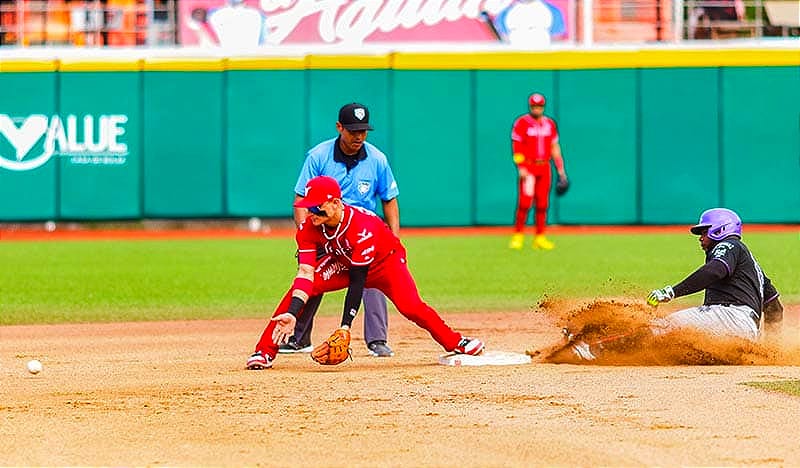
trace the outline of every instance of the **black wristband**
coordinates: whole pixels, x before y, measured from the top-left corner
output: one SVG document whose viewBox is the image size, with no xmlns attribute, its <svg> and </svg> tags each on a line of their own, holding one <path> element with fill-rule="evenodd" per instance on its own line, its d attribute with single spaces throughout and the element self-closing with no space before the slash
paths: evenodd
<svg viewBox="0 0 800 468">
<path fill-rule="evenodd" d="M 352 267 L 349 273 L 349 280 L 350 280 L 345 298 L 341 325 L 351 327 L 354 319 L 357 314 L 362 298 L 368 270 L 368 267 Z"/>
<path fill-rule="evenodd" d="M 292 298 L 287 312 L 295 317 L 299 316 L 298 315 L 305 305 L 305 301 L 298 297 L 294 296 Z"/>
</svg>

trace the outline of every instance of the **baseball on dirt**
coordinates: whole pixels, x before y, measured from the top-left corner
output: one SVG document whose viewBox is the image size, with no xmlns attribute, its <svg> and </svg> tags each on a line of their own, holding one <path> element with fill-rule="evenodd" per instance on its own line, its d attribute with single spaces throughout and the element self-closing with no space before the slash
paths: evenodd
<svg viewBox="0 0 800 468">
<path fill-rule="evenodd" d="M 38 360 L 33 359 L 35 360 L 32 360 L 28 361 L 27 366 L 28 371 L 32 374 L 37 374 L 42 371 L 42 363 Z"/>
</svg>

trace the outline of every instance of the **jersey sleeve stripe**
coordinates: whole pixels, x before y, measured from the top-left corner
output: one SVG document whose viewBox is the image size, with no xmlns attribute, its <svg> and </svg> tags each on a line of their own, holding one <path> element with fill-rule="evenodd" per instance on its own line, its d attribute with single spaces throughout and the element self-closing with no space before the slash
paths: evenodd
<svg viewBox="0 0 800 468">
<path fill-rule="evenodd" d="M 724 264 L 729 276 L 732 272 L 732 271 L 728 263 L 724 260 L 720 258 L 715 258 L 711 259 L 714 260 L 722 262 Z"/>
<path fill-rule="evenodd" d="M 773 301 L 773 300 L 777 299 L 780 295 L 779 293 L 775 293 L 773 296 L 768 299 L 766 299 L 764 300 L 764 304 L 766 304 Z"/>
</svg>

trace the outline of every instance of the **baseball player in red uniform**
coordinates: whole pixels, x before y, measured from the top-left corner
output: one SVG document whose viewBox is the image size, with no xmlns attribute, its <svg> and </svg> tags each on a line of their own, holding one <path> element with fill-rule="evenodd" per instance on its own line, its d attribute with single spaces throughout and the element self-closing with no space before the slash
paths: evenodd
<svg viewBox="0 0 800 468">
<path fill-rule="evenodd" d="M 379 289 L 393 302 L 401 314 L 428 332 L 445 350 L 463 354 L 478 355 L 484 350 L 481 340 L 465 337 L 451 329 L 436 312 L 420 298 L 415 282 L 408 269 L 405 248 L 380 217 L 367 210 L 343 204 L 340 186 L 335 179 L 325 176 L 313 177 L 307 184 L 305 197 L 296 202 L 295 206 L 306 208 L 310 214 L 299 226 L 296 234 L 299 262 L 298 272 L 290 289 L 280 303 L 247 362 L 247 369 L 263 369 L 271 367 L 280 346 L 293 334 L 296 320 L 309 298 L 331 291 L 347 288 L 341 326 L 348 331 L 358 311 L 364 287 Z M 325 255 L 318 256 L 318 251 L 324 251 Z"/>
<path fill-rule="evenodd" d="M 547 250 L 554 249 L 554 244 L 544 236 L 551 183 L 551 173 L 550 164 L 551 158 L 556 168 L 561 184 L 567 185 L 567 179 L 560 147 L 557 126 L 554 120 L 544 115 L 545 96 L 535 93 L 528 98 L 530 112 L 519 117 L 515 120 L 511 134 L 513 158 L 518 170 L 518 201 L 514 226 L 514 233 L 508 247 L 515 249 L 522 249 L 524 242 L 524 229 L 531 206 L 535 208 L 535 235 L 533 243 L 534 248 Z"/>
</svg>

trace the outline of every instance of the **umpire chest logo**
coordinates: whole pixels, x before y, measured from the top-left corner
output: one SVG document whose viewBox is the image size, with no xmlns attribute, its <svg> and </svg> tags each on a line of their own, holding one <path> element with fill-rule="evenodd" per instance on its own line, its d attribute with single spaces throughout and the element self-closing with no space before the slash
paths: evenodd
<svg viewBox="0 0 800 468">
<path fill-rule="evenodd" d="M 357 187 L 358 192 L 363 195 L 365 195 L 369 193 L 370 192 L 371 184 L 369 181 L 359 181 Z"/>
</svg>

